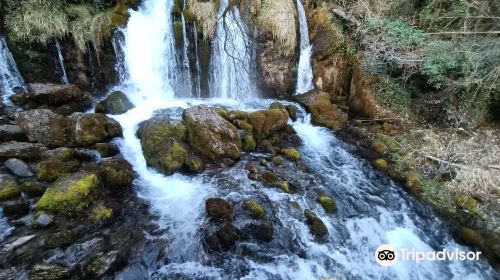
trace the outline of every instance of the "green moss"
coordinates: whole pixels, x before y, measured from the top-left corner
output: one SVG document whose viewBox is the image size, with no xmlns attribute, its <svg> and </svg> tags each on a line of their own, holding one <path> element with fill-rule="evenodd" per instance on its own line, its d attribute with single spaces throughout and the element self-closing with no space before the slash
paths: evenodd
<svg viewBox="0 0 500 280">
<path fill-rule="evenodd" d="M 265 212 L 264 208 L 259 204 L 255 201 L 251 200 L 249 201 L 245 201 L 244 204 L 244 208 L 251 212 L 252 216 L 255 218 L 261 218 L 264 216 Z"/>
<path fill-rule="evenodd" d="M 455 203 L 458 207 L 467 211 L 472 214 L 485 218 L 486 217 L 486 213 L 485 212 L 478 208 L 478 202 L 473 198 L 469 196 L 462 195 L 455 198 Z"/>
<path fill-rule="evenodd" d="M 269 109 L 285 109 L 285 107 L 282 103 L 278 102 L 274 102 L 271 104 Z"/>
<path fill-rule="evenodd" d="M 220 116 L 229 121 L 231 121 L 229 116 L 230 114 L 229 110 L 226 108 L 217 108 L 216 111 Z"/>
<path fill-rule="evenodd" d="M 300 154 L 296 149 L 292 148 L 285 148 L 287 149 L 282 149 L 281 151 L 283 155 L 290 160 L 294 161 L 298 161 L 301 159 L 301 155 Z"/>
<path fill-rule="evenodd" d="M 475 246 L 477 246 L 481 244 L 481 238 L 479 234 L 474 230 L 470 228 L 464 227 L 462 227 L 459 233 L 460 237 L 463 241 L 465 243 L 468 245 Z"/>
<path fill-rule="evenodd" d="M 312 233 L 317 236 L 323 236 L 328 234 L 328 230 L 322 220 L 313 212 L 309 210 L 305 210 L 304 213 L 305 216 L 308 224 Z"/>
<path fill-rule="evenodd" d="M 37 164 L 37 179 L 41 181 L 48 182 L 53 181 L 60 177 L 62 174 L 66 172 L 66 164 L 63 162 L 59 160 L 44 160 L 46 161 L 42 161 Z"/>
<path fill-rule="evenodd" d="M 83 172 L 80 173 L 69 175 L 59 178 L 52 186 L 48 188 L 42 197 L 38 202 L 36 206 L 37 211 L 45 211 L 55 213 L 67 213 L 69 214 L 79 212 L 89 205 L 97 194 L 97 190 L 100 186 L 100 181 L 96 174 Z"/>
<path fill-rule="evenodd" d="M 374 167 L 379 170 L 382 171 L 386 171 L 388 169 L 388 165 L 385 159 L 376 159 L 373 163 Z"/>
<path fill-rule="evenodd" d="M 0 187 L 0 201 L 5 200 L 6 200 L 18 197 L 21 193 L 21 189 L 15 182 L 13 183 L 5 184 L 1 186 Z"/>
<path fill-rule="evenodd" d="M 189 171 L 197 173 L 201 172 L 204 168 L 204 164 L 202 160 L 196 157 L 189 155 L 188 156 L 186 159 L 185 163 L 189 170 Z"/>
<path fill-rule="evenodd" d="M 256 147 L 256 143 L 253 136 L 250 134 L 246 134 L 242 139 L 242 150 L 248 152 L 255 151 Z"/>
<path fill-rule="evenodd" d="M 336 202 L 331 197 L 324 195 L 319 195 L 317 198 L 317 200 L 321 205 L 326 212 L 329 213 L 335 213 L 337 208 L 336 207 Z"/>
<path fill-rule="evenodd" d="M 234 119 L 236 120 L 233 120 L 233 123 L 237 128 L 242 129 L 246 132 L 250 134 L 254 133 L 253 132 L 253 128 L 252 125 L 251 125 L 247 122 L 243 120 L 238 119 Z"/>
<path fill-rule="evenodd" d="M 284 192 L 287 193 L 291 193 L 289 186 L 289 182 L 287 181 L 276 181 L 271 183 L 270 182 L 269 186 L 272 187 L 280 189 Z"/>
<path fill-rule="evenodd" d="M 386 145 L 383 143 L 379 141 L 373 141 L 371 145 L 372 149 L 376 152 L 381 154 L 385 153 L 388 149 Z"/>
<path fill-rule="evenodd" d="M 187 150 L 181 145 L 177 142 L 174 142 L 173 144 L 160 159 L 160 162 L 165 169 L 167 173 L 171 173 L 181 169 L 187 157 Z"/>
<path fill-rule="evenodd" d="M 422 190 L 422 178 L 419 174 L 415 173 L 413 173 L 406 176 L 406 181 L 405 186 L 410 193 L 416 194 L 420 193 Z"/>
<path fill-rule="evenodd" d="M 112 217 L 113 213 L 113 210 L 109 208 L 101 206 L 97 206 L 95 207 L 94 207 L 91 214 L 91 218 L 94 222 L 98 222 L 99 223 L 104 221 Z"/>
<path fill-rule="evenodd" d="M 272 162 L 274 166 L 281 166 L 283 163 L 283 159 L 279 156 L 275 156 L 274 158 L 273 156 Z"/>
</svg>

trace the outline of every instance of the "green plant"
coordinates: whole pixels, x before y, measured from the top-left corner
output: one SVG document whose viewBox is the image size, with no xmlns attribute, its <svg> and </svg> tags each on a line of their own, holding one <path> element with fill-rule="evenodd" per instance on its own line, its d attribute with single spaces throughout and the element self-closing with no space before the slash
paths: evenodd
<svg viewBox="0 0 500 280">
<path fill-rule="evenodd" d="M 452 71 L 458 74 L 463 74 L 465 65 L 465 60 L 462 54 L 458 53 L 452 53 L 448 54 L 443 54 L 433 55 L 425 57 L 420 70 L 427 78 L 428 83 L 437 89 L 442 88 L 446 80 L 448 73 Z"/>
<path fill-rule="evenodd" d="M 414 47 L 423 45 L 428 39 L 428 34 L 417 28 L 411 25 L 407 22 L 401 19 L 394 20 L 384 19 L 370 18 L 363 23 L 364 28 L 369 31 L 378 32 L 383 35 L 383 39 L 400 47 Z"/>
</svg>

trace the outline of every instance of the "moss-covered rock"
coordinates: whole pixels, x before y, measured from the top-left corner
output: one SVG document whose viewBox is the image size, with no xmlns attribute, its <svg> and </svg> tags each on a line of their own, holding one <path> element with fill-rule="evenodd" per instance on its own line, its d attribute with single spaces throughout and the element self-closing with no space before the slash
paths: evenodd
<svg viewBox="0 0 500 280">
<path fill-rule="evenodd" d="M 377 159 L 373 161 L 373 166 L 377 169 L 381 171 L 387 171 L 388 167 L 387 161 L 384 159 Z"/>
<path fill-rule="evenodd" d="M 75 154 L 75 150 L 71 148 L 62 147 L 54 149 L 43 152 L 41 156 L 42 160 L 46 160 L 50 159 L 55 160 L 59 160 L 63 162 L 69 161 L 73 158 Z"/>
<path fill-rule="evenodd" d="M 30 143 L 10 141 L 8 142 L 0 143 L 0 159 L 4 159 L 15 158 L 31 161 L 39 159 L 42 153 L 48 149 L 44 145 L 37 143 Z"/>
<path fill-rule="evenodd" d="M 254 200 L 248 200 L 250 201 L 245 201 L 243 205 L 245 209 L 249 211 L 254 218 L 261 218 L 264 216 L 265 212 L 264 208 Z"/>
<path fill-rule="evenodd" d="M 290 189 L 290 185 L 288 181 L 284 180 L 280 180 L 273 182 L 269 184 L 268 185 L 268 186 L 280 189 L 284 192 L 287 193 L 291 193 Z"/>
<path fill-rule="evenodd" d="M 44 182 L 48 182 L 53 181 L 60 177 L 60 176 L 68 171 L 67 169 L 67 165 L 63 162 L 57 159 L 48 159 L 50 160 L 45 160 L 38 163 L 36 168 L 37 172 L 36 171 L 37 179 Z"/>
<path fill-rule="evenodd" d="M 267 184 L 269 184 L 275 182 L 279 179 L 277 175 L 273 172 L 268 170 L 266 170 L 262 172 L 261 177 L 262 181 Z"/>
<path fill-rule="evenodd" d="M 381 154 L 385 153 L 388 149 L 386 145 L 383 143 L 379 141 L 373 141 L 371 145 L 372 149 L 376 152 Z"/>
<path fill-rule="evenodd" d="M 21 189 L 20 187 L 12 176 L 4 174 L 0 175 L 0 201 L 6 200 L 18 197 L 21 193 Z"/>
<path fill-rule="evenodd" d="M 278 102 L 273 102 L 270 106 L 269 110 L 270 108 L 270 110 L 275 109 L 285 109 L 285 107 L 282 103 Z"/>
<path fill-rule="evenodd" d="M 279 156 L 274 156 L 272 160 L 273 165 L 276 166 L 281 166 L 283 163 L 283 159 Z"/>
<path fill-rule="evenodd" d="M 108 188 L 123 188 L 131 186 L 132 182 L 135 178 L 135 174 L 132 167 L 130 163 L 124 159 L 120 157 L 115 157 L 113 158 L 105 159 L 99 163 L 99 174 L 105 187 Z"/>
<path fill-rule="evenodd" d="M 210 217 L 220 220 L 225 220 L 230 221 L 232 220 L 233 212 L 233 208 L 231 203 L 221 198 L 209 198 L 205 201 L 205 205 L 207 213 Z"/>
<path fill-rule="evenodd" d="M 16 114 L 16 121 L 21 128 L 25 131 L 30 141 L 41 143 L 49 147 L 61 147 L 67 145 L 67 121 L 65 117 L 46 109 L 37 109 L 21 112 Z"/>
<path fill-rule="evenodd" d="M 239 119 L 235 119 L 234 121 L 233 119 L 233 123 L 237 128 L 242 129 L 246 132 L 250 134 L 251 134 L 253 133 L 253 129 L 252 125 L 251 125 L 247 122 Z"/>
<path fill-rule="evenodd" d="M 328 234 L 328 230 L 323 221 L 313 212 L 309 210 L 305 210 L 304 213 L 305 216 L 311 232 L 312 233 L 317 236 L 324 236 Z"/>
<path fill-rule="evenodd" d="M 36 181 L 27 181 L 23 183 L 22 182 L 21 188 L 24 193 L 31 197 L 35 197 L 40 196 L 45 192 L 48 187 L 47 185 Z"/>
<path fill-rule="evenodd" d="M 414 194 L 417 194 L 421 192 L 423 184 L 422 183 L 422 179 L 420 175 L 415 173 L 411 174 L 408 174 L 406 177 L 406 181 L 405 186 L 408 191 Z"/>
<path fill-rule="evenodd" d="M 466 244 L 472 246 L 479 246 L 481 243 L 481 238 L 480 234 L 476 231 L 470 228 L 466 227 L 461 227 L 458 233 L 460 239 Z"/>
<path fill-rule="evenodd" d="M 95 146 L 95 147 L 102 157 L 106 158 L 107 157 L 111 157 L 116 155 L 120 152 L 118 147 L 116 144 L 112 143 L 97 143 Z"/>
<path fill-rule="evenodd" d="M 112 217 L 113 213 L 113 210 L 109 208 L 105 207 L 101 205 L 96 205 L 92 210 L 90 216 L 90 217 L 93 221 L 97 223 L 101 223 L 107 220 Z"/>
<path fill-rule="evenodd" d="M 487 214 L 482 210 L 479 207 L 477 200 L 469 196 L 465 195 L 461 195 L 455 198 L 455 205 L 461 209 L 465 210 L 470 213 L 476 215 L 480 217 L 485 218 Z"/>
<path fill-rule="evenodd" d="M 298 102 L 302 104 L 310 112 L 312 116 L 312 120 L 313 124 L 319 125 L 333 129 L 338 129 L 342 127 L 347 121 L 348 115 L 336 107 L 338 106 L 333 103 L 329 94 L 325 92 L 317 91 L 314 90 L 307 93 L 297 96 Z"/>
<path fill-rule="evenodd" d="M 326 195 L 318 195 L 317 200 L 323 208 L 327 213 L 335 213 L 337 208 L 335 200 L 330 197 Z"/>
<path fill-rule="evenodd" d="M 123 92 L 119 91 L 115 91 L 109 95 L 106 99 L 98 103 L 95 108 L 95 113 L 100 113 L 116 115 L 122 114 L 135 107 L 134 106 Z"/>
<path fill-rule="evenodd" d="M 249 115 L 249 122 L 254 129 L 254 137 L 258 145 L 263 142 L 262 141 L 266 139 L 274 133 L 284 128 L 287 124 L 289 118 L 288 113 L 285 109 L 274 109 L 270 110 L 262 110 L 254 112 Z"/>
<path fill-rule="evenodd" d="M 212 160 L 216 160 L 224 158 L 239 159 L 242 144 L 240 136 L 235 126 L 223 118 L 213 109 L 203 106 L 196 106 L 183 111 L 183 120 L 187 128 L 188 136 L 188 141 L 191 147 L 195 149 L 208 158 Z"/>
<path fill-rule="evenodd" d="M 246 112 L 242 111 L 235 110 L 237 111 L 234 111 L 230 112 L 229 116 L 230 120 L 234 122 L 236 120 L 240 120 L 244 122 L 248 122 L 248 115 L 250 115 Z"/>
<path fill-rule="evenodd" d="M 68 117 L 68 127 L 71 143 L 76 146 L 90 146 L 98 143 L 103 142 L 122 135 L 122 129 L 119 123 L 103 114 L 81 113 L 74 113 Z"/>
<path fill-rule="evenodd" d="M 51 213 L 73 214 L 77 214 L 91 204 L 98 195 L 101 187 L 101 183 L 98 177 L 95 173 L 85 172 L 79 172 L 77 173 L 65 175 L 59 178 L 53 185 L 48 188 L 42 197 L 38 202 L 36 206 L 36 211 L 45 211 Z"/>
<path fill-rule="evenodd" d="M 281 151 L 284 156 L 290 160 L 294 161 L 298 161 L 301 159 L 301 155 L 300 154 L 296 149 L 292 148 L 285 148 L 287 149 L 282 149 Z"/>
<path fill-rule="evenodd" d="M 241 137 L 242 141 L 242 150 L 246 152 L 250 152 L 255 151 L 256 147 L 256 142 L 252 134 L 244 133 L 243 137 Z"/>
<path fill-rule="evenodd" d="M 298 110 L 297 106 L 293 105 L 287 105 L 285 107 L 289 115 L 289 116 L 292 121 L 296 121 L 297 119 L 297 114 Z"/>
<path fill-rule="evenodd" d="M 196 156 L 189 154 L 186 159 L 185 162 L 185 164 L 190 172 L 198 173 L 204 170 L 205 164 L 201 159 Z"/>
</svg>

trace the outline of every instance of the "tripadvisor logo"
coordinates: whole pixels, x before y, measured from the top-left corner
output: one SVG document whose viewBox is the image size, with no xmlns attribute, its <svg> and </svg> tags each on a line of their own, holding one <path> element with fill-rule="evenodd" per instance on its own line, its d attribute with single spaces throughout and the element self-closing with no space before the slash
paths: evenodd
<svg viewBox="0 0 500 280">
<path fill-rule="evenodd" d="M 417 263 L 424 261 L 475 261 L 479 260 L 480 252 L 466 251 L 462 251 L 458 249 L 452 250 L 444 249 L 440 251 L 421 251 L 413 249 L 402 248 L 398 250 L 392 244 L 383 244 L 378 247 L 375 252 L 375 259 L 378 264 L 386 267 L 394 265 L 397 261 L 409 261 Z"/>
</svg>

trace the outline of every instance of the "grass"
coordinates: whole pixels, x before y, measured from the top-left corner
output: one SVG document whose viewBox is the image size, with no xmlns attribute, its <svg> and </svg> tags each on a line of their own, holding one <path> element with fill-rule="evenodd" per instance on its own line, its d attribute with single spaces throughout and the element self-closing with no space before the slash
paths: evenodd
<svg viewBox="0 0 500 280">
<path fill-rule="evenodd" d="M 218 6 L 215 2 L 200 2 L 196 0 L 189 0 L 189 6 L 187 14 L 192 15 L 196 18 L 197 22 L 201 24 L 201 28 L 203 33 L 203 37 L 206 39 L 211 39 L 215 36 L 216 22 L 217 24 Z M 190 16 L 186 18 L 190 18 Z"/>
<path fill-rule="evenodd" d="M 266 0 L 268 1 L 263 1 L 258 19 L 260 26 L 265 30 L 271 33 L 274 39 L 281 44 L 282 50 L 286 55 L 294 52 L 297 43 L 296 20 L 295 18 L 296 14 L 296 9 L 293 0 Z"/>
</svg>

